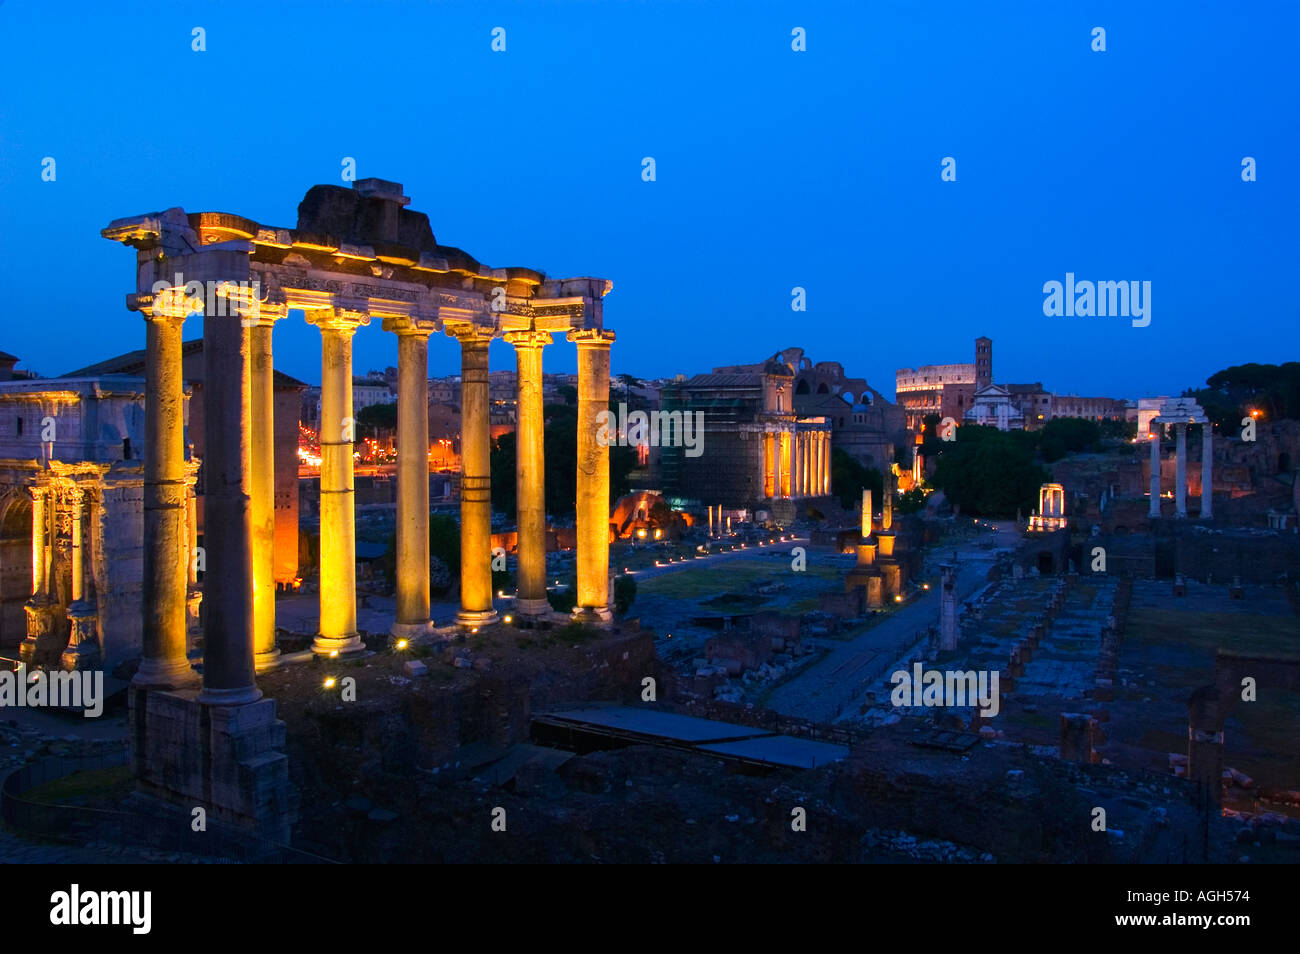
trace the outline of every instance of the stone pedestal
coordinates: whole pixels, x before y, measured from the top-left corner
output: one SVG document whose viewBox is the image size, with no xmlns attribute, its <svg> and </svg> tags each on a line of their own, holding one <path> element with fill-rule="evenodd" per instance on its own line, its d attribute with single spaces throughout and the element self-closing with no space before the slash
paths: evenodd
<svg viewBox="0 0 1300 954">
<path fill-rule="evenodd" d="M 164 691 L 132 687 L 129 691 L 129 721 L 132 767 L 142 791 L 190 809 L 202 806 L 210 817 L 243 827 L 266 839 L 288 845 L 294 816 L 285 745 L 285 723 L 277 719 L 274 700 L 266 699 L 237 706 L 201 705 L 194 690 Z"/>
<path fill-rule="evenodd" d="M 97 632 L 97 613 L 94 605 L 85 601 L 76 601 L 69 607 L 70 637 L 68 645 L 62 654 L 61 664 L 65 670 L 93 670 L 101 667 L 101 654 Z"/>
</svg>

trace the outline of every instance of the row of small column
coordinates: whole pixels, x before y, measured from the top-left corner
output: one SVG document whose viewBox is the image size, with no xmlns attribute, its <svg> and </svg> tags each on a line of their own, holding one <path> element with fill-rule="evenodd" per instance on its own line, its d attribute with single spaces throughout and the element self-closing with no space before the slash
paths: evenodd
<svg viewBox="0 0 1300 954">
<path fill-rule="evenodd" d="M 770 498 L 781 497 L 822 496 L 830 493 L 830 432 L 821 430 L 767 432 L 763 433 L 764 449 L 764 495 Z"/>
<path fill-rule="evenodd" d="M 1175 516 L 1187 517 L 1186 494 L 1187 487 L 1186 470 L 1186 435 L 1187 423 L 1172 422 L 1175 438 Z M 1201 494 L 1201 519 L 1213 518 L 1212 498 L 1213 464 L 1213 425 L 1207 421 L 1202 425 Z M 1161 516 L 1161 429 L 1163 422 L 1152 421 L 1149 442 L 1151 446 L 1149 493 L 1150 497 L 1149 516 L 1154 518 Z"/>
<path fill-rule="evenodd" d="M 205 519 L 205 633 L 203 702 L 235 704 L 259 698 L 253 674 L 275 667 L 273 391 L 272 326 L 287 310 L 262 306 L 251 319 L 204 316 Z M 143 658 L 136 684 L 177 689 L 195 680 L 185 653 L 186 551 L 181 317 L 148 315 L 145 476 L 145 620 Z M 370 317 L 356 310 L 332 307 L 308 311 L 307 317 L 322 333 L 320 624 L 312 651 L 322 655 L 342 655 L 363 649 L 356 617 L 352 378 L 352 336 Z M 393 635 L 416 635 L 430 631 L 427 347 L 435 322 L 401 317 L 383 322 L 399 338 L 396 616 Z M 472 628 L 496 621 L 491 585 L 490 406 L 487 354 L 493 331 L 466 322 L 447 328 L 462 349 L 461 605 L 455 622 Z M 609 620 L 608 563 L 609 457 L 597 438 L 597 414 L 608 407 L 610 332 L 594 329 L 567 333 L 578 346 L 577 617 L 594 621 Z M 518 612 L 525 617 L 547 615 L 542 388 L 542 348 L 552 340 L 548 332 L 520 331 L 504 336 L 515 347 L 518 365 Z"/>
<path fill-rule="evenodd" d="M 62 656 L 63 667 L 71 669 L 92 668 L 100 658 L 96 629 L 97 611 L 86 584 L 89 547 L 85 545 L 83 527 L 92 503 L 91 494 L 74 484 L 63 493 L 69 505 L 71 590 L 67 615 L 70 627 L 70 637 Z M 25 605 L 28 620 L 26 638 L 19 655 L 26 661 L 32 661 L 39 638 L 50 632 L 53 627 L 50 570 L 54 545 L 58 497 L 52 486 L 34 486 L 27 489 L 32 501 L 31 549 L 32 553 L 32 595 Z"/>
</svg>

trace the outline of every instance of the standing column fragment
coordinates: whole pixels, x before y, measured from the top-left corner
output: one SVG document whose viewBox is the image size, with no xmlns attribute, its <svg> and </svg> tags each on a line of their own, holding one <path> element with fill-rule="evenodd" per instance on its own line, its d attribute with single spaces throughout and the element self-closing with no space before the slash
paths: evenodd
<svg viewBox="0 0 1300 954">
<path fill-rule="evenodd" d="M 612 618 L 609 606 L 609 447 L 598 438 L 600 411 L 608 412 L 610 349 L 615 333 L 597 329 L 570 331 L 567 338 L 578 346 L 577 484 L 576 489 L 577 582 L 578 590 L 574 616 L 590 622 L 604 622 Z"/>
<path fill-rule="evenodd" d="M 490 435 L 490 389 L 488 373 L 488 348 L 492 335 L 491 330 L 468 326 L 460 326 L 447 332 L 460 341 L 462 352 L 461 403 L 461 606 L 456 618 L 458 624 L 471 629 L 496 622 L 498 617 L 492 601 L 491 558 Z"/>
<path fill-rule="evenodd" d="M 428 632 L 430 626 L 429 442 L 428 411 L 428 329 L 410 327 L 398 331 L 397 486 L 397 513 L 396 620 L 390 631 L 394 637 L 407 638 Z"/>
<path fill-rule="evenodd" d="M 507 334 L 504 339 L 515 347 L 517 365 L 516 491 L 517 495 L 517 565 L 518 589 L 516 605 L 519 614 L 526 617 L 549 616 L 550 606 L 546 596 L 546 535 L 543 389 L 543 348 L 553 341 L 548 332 L 526 331 Z"/>
</svg>

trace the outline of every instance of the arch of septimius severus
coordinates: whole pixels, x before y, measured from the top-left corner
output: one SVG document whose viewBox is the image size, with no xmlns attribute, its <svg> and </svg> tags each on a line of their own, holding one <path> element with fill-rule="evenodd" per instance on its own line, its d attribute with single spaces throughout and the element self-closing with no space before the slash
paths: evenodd
<svg viewBox="0 0 1300 954">
<path fill-rule="evenodd" d="M 462 366 L 461 627 L 494 623 L 491 580 L 488 344 L 499 336 L 514 346 L 518 364 L 518 613 L 546 615 L 543 459 L 542 353 L 562 333 L 578 350 L 577 616 L 596 623 L 610 619 L 608 581 L 609 457 L 597 436 L 596 414 L 607 408 L 610 349 L 615 334 L 603 327 L 602 302 L 612 283 L 596 278 L 551 279 L 528 267 L 489 268 L 459 249 L 437 244 L 426 215 L 410 211 L 401 185 L 371 178 L 342 186 L 314 186 L 300 204 L 297 228 L 273 228 L 230 213 L 168 211 L 115 220 L 102 235 L 137 249 L 136 283 L 127 305 L 145 317 L 147 350 L 143 653 L 132 702 L 138 771 L 170 794 L 187 795 L 231 771 L 236 749 L 246 761 L 264 748 L 262 789 L 282 787 L 273 730 L 236 746 L 234 736 L 275 723 L 273 702 L 261 700 L 254 673 L 275 666 L 272 471 L 272 328 L 292 311 L 301 311 L 322 337 L 320 626 L 312 649 L 322 656 L 344 655 L 363 649 L 356 622 L 351 383 L 353 334 L 374 320 L 399 340 L 396 636 L 430 631 L 427 356 L 430 337 L 443 331 L 460 345 Z M 186 657 L 186 602 L 191 550 L 183 440 L 182 325 L 202 297 L 206 454 L 201 464 L 205 506 L 204 651 L 201 691 Z M 248 710 L 204 721 L 211 763 L 193 779 L 164 781 L 165 766 L 183 762 L 190 704 Z M 227 813 L 250 819 L 259 815 L 252 792 L 247 804 L 227 805 Z"/>
</svg>

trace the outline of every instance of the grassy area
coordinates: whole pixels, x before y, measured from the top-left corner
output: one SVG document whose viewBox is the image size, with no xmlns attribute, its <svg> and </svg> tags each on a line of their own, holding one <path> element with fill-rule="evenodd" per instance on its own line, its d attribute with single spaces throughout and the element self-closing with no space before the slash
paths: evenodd
<svg viewBox="0 0 1300 954">
<path fill-rule="evenodd" d="M 1300 655 L 1300 627 L 1293 616 L 1228 613 L 1170 611 L 1139 609 L 1130 613 L 1129 636 L 1155 646 L 1173 646 L 1185 650 L 1205 653 L 1211 662 L 1217 649 L 1248 653 Z"/>
<path fill-rule="evenodd" d="M 820 565 L 810 562 L 806 570 L 796 576 L 792 570 L 788 559 L 767 557 L 751 560 L 738 557 L 709 565 L 680 570 L 638 581 L 640 595 L 682 600 L 697 600 L 710 598 L 726 593 L 739 593 L 750 592 L 764 581 L 772 581 L 796 587 L 809 579 L 815 579 L 823 582 L 842 579 L 843 569 L 839 567 Z"/>
<path fill-rule="evenodd" d="M 91 800 L 100 801 L 105 800 L 116 801 L 127 796 L 134 786 L 129 765 L 122 765 L 101 769 L 78 771 L 30 789 L 23 797 L 29 801 L 50 805 L 63 804 L 83 805 Z"/>
</svg>

